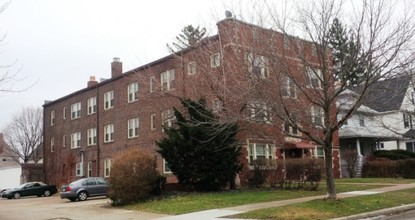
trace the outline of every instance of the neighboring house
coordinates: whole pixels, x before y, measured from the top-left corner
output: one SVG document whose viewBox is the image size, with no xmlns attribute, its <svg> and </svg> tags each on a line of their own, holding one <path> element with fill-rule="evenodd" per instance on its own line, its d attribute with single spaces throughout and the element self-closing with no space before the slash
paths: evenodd
<svg viewBox="0 0 415 220">
<path fill-rule="evenodd" d="M 361 106 L 352 117 L 348 119 L 346 124 L 339 129 L 339 134 L 341 153 L 348 149 L 356 150 L 359 159 L 357 168 L 359 176 L 364 157 L 370 156 L 373 151 L 380 150 L 405 149 L 415 153 L 414 130 L 414 120 L 413 116 L 415 107 L 414 102 L 414 87 L 410 76 L 405 75 L 377 82 L 369 91 Z M 337 107 L 339 112 L 339 116 L 344 115 L 344 112 L 349 109 L 350 103 L 354 103 L 356 99 L 356 93 L 353 92 L 360 88 L 355 88 L 344 91 L 337 101 Z M 342 157 L 342 167 L 346 166 L 346 161 Z M 348 175 L 343 168 L 342 173 L 346 176 Z"/>
<path fill-rule="evenodd" d="M 19 185 L 20 185 L 21 167 L 19 162 L 18 161 L 18 155 L 17 155 L 11 151 L 7 145 L 5 144 L 2 133 L 0 133 L 0 189 L 15 187 Z"/>
<path fill-rule="evenodd" d="M 218 34 L 203 40 L 199 45 L 165 57 L 124 73 L 119 59 L 115 57 L 111 65 L 111 78 L 100 82 L 91 77 L 85 88 L 53 101 L 47 101 L 44 105 L 44 155 L 43 159 L 46 183 L 59 185 L 86 176 L 110 177 L 112 159 L 116 153 L 128 148 L 137 147 L 156 150 L 155 142 L 164 136 L 162 126 L 172 126 L 174 122 L 173 107 L 181 107 L 177 97 L 187 97 L 197 99 L 204 96 L 211 108 L 220 115 L 226 115 L 222 110 L 223 106 L 239 114 L 243 128 L 237 137 L 239 143 L 243 148 L 240 160 L 244 166 L 244 170 L 249 170 L 249 163 L 258 159 L 273 159 L 282 160 L 284 155 L 301 158 L 306 156 L 323 157 L 322 148 L 313 142 L 304 139 L 296 127 L 286 126 L 283 121 L 271 114 L 270 108 L 265 101 L 258 98 L 254 92 L 249 94 L 250 100 L 224 96 L 218 97 L 204 76 L 209 75 L 214 83 L 226 84 L 226 92 L 230 91 L 234 94 L 244 94 L 251 85 L 243 81 L 254 77 L 256 84 L 274 82 L 272 87 L 278 89 L 277 93 L 272 91 L 269 98 L 277 102 L 282 100 L 293 104 L 292 108 L 308 114 L 313 127 L 313 132 L 321 132 L 322 117 L 318 109 L 311 108 L 307 111 L 305 106 L 311 106 L 301 96 L 297 96 L 295 85 L 288 79 L 277 81 L 269 74 L 270 68 L 279 68 L 269 66 L 266 50 L 279 53 L 283 51 L 290 55 L 289 63 L 301 79 L 309 83 L 309 88 L 320 85 L 312 77 L 320 71 L 306 72 L 304 68 L 299 68 L 301 60 L 296 58 L 293 47 L 281 33 L 229 18 L 217 23 Z M 312 44 L 292 36 L 292 43 L 315 64 L 316 55 L 312 55 Z M 340 177 L 340 159 L 338 138 L 336 133 L 333 138 L 333 172 L 335 177 Z M 157 161 L 157 169 L 166 176 L 169 183 L 177 181 L 160 155 L 155 153 Z M 249 49 L 259 45 L 264 48 L 263 54 L 255 54 Z M 246 174 L 242 171 L 239 176 L 242 183 L 246 178 Z M 272 44 L 263 44 L 262 39 L 273 40 Z M 260 89 L 253 91 L 267 92 Z M 276 97 L 279 90 L 282 94 Z M 239 75 L 229 75 L 235 72 Z"/>
</svg>

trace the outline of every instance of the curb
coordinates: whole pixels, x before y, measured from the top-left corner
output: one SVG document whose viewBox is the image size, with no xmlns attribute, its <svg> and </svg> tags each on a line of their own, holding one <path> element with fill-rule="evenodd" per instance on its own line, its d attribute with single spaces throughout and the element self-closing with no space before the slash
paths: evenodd
<svg viewBox="0 0 415 220">
<path fill-rule="evenodd" d="M 403 212 L 415 209 L 415 203 L 411 204 L 405 205 L 389 208 L 383 209 L 375 211 L 364 213 L 348 216 L 330 219 L 333 220 L 354 220 L 368 218 L 377 216 L 382 215 L 386 215 L 392 213 L 399 212 Z"/>
</svg>

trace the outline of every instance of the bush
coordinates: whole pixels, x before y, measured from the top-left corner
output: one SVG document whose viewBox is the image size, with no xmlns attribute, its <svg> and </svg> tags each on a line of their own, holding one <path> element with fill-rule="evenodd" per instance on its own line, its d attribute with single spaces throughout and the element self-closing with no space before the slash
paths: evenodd
<svg viewBox="0 0 415 220">
<path fill-rule="evenodd" d="M 377 158 L 386 158 L 392 160 L 399 160 L 404 159 L 415 158 L 415 153 L 409 151 L 403 150 L 397 149 L 399 150 L 381 150 L 373 152 L 373 155 Z"/>
<path fill-rule="evenodd" d="M 111 175 L 109 179 L 110 188 L 109 197 L 112 201 L 114 205 L 127 204 L 127 203 L 136 202 L 148 197 L 155 193 L 159 193 L 162 188 L 162 180 L 155 168 L 155 160 L 154 155 L 144 150 L 130 149 L 119 154 L 114 158 L 111 170 Z"/>
<path fill-rule="evenodd" d="M 393 178 L 399 176 L 399 162 L 397 161 L 385 158 L 377 158 L 373 160 L 367 160 L 364 164 L 362 170 L 362 177 L 374 177 Z"/>
<path fill-rule="evenodd" d="M 275 163 L 274 161 L 262 160 L 255 160 L 251 165 L 253 166 L 253 170 L 248 178 L 248 186 L 253 187 L 260 188 L 266 181 L 274 168 L 273 164 Z"/>
<path fill-rule="evenodd" d="M 399 165 L 399 169 L 403 178 L 414 179 L 415 179 L 415 169 L 414 171 L 415 165 L 415 159 L 408 159 L 400 161 Z"/>
</svg>

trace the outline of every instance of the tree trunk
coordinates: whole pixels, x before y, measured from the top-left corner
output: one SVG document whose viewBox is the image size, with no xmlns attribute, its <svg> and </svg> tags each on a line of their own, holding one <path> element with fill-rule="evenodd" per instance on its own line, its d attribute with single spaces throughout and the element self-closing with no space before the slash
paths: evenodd
<svg viewBox="0 0 415 220">
<path fill-rule="evenodd" d="M 336 193 L 334 179 L 332 165 L 333 167 L 332 156 L 332 147 L 330 146 L 326 146 L 324 147 L 325 155 L 325 164 L 326 176 L 327 194 L 326 199 L 337 199 L 337 195 Z"/>
</svg>

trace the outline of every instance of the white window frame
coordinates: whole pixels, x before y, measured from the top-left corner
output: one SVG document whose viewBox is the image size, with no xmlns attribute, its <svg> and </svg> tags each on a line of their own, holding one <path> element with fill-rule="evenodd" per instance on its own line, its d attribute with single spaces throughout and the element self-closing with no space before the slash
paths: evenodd
<svg viewBox="0 0 415 220">
<path fill-rule="evenodd" d="M 171 109 L 169 109 L 162 112 L 162 132 L 164 132 L 164 127 L 170 128 L 171 127 L 172 127 L 176 119 L 174 115 L 174 111 Z"/>
<path fill-rule="evenodd" d="M 82 162 L 78 162 L 80 163 L 76 163 L 76 176 L 83 176 L 83 166 Z"/>
<path fill-rule="evenodd" d="M 283 80 L 283 97 L 288 98 L 297 99 L 297 90 L 294 80 L 289 77 L 284 77 Z"/>
<path fill-rule="evenodd" d="M 128 138 L 131 138 L 138 137 L 139 129 L 139 118 L 132 118 L 134 119 L 129 119 L 127 123 L 128 127 Z"/>
<path fill-rule="evenodd" d="M 96 113 L 97 109 L 97 102 L 96 97 L 90 97 L 89 99 L 88 97 L 87 104 L 87 113 L 88 115 L 92 115 L 92 114 Z"/>
<path fill-rule="evenodd" d="M 218 112 L 222 111 L 223 107 L 223 103 L 222 100 L 218 99 L 214 99 L 212 102 L 213 107 L 213 111 L 214 113 L 218 113 Z"/>
<path fill-rule="evenodd" d="M 316 126 L 323 126 L 325 122 L 324 116 L 324 112 L 322 108 L 320 107 L 315 106 L 311 106 L 311 114 L 312 124 L 314 124 Z M 317 122 L 318 117 L 319 118 L 321 118 L 320 122 Z"/>
<path fill-rule="evenodd" d="M 361 114 L 357 114 L 357 116 L 360 128 L 361 127 L 365 127 L 365 115 Z"/>
<path fill-rule="evenodd" d="M 251 163 L 256 160 L 258 159 L 258 151 L 257 147 L 262 146 L 264 147 L 264 154 L 262 159 L 271 159 L 271 160 L 276 158 L 276 149 L 274 144 L 266 143 L 254 143 L 254 142 L 248 144 L 248 162 Z"/>
<path fill-rule="evenodd" d="M 257 55 L 253 53 L 248 53 L 247 55 L 248 69 L 251 76 L 255 76 L 264 79 L 269 78 L 269 61 L 267 57 L 261 55 Z"/>
<path fill-rule="evenodd" d="M 168 174 L 172 173 L 172 172 L 168 165 L 167 161 L 163 158 L 163 173 Z"/>
<path fill-rule="evenodd" d="M 139 87 L 138 82 L 136 82 L 128 84 L 127 88 L 128 98 L 128 103 L 134 102 L 138 100 L 138 95 Z"/>
<path fill-rule="evenodd" d="M 270 109 L 264 101 L 251 101 L 249 104 L 249 116 L 251 121 L 262 122 L 268 123 L 272 121 L 271 115 L 270 113 Z"/>
<path fill-rule="evenodd" d="M 407 128 L 411 129 L 413 128 L 413 124 L 412 115 L 409 113 L 403 113 L 403 124 L 405 129 Z"/>
<path fill-rule="evenodd" d="M 156 79 L 155 76 L 151 76 L 150 79 L 150 93 L 154 92 L 155 91 L 156 81 L 155 83 Z"/>
<path fill-rule="evenodd" d="M 62 109 L 63 113 L 63 115 L 62 116 L 65 121 L 66 119 L 66 115 L 67 107 L 63 107 L 63 111 Z"/>
<path fill-rule="evenodd" d="M 188 70 L 188 75 L 195 75 L 197 72 L 197 63 L 194 61 L 190 61 L 192 62 L 189 62 L 187 66 Z"/>
<path fill-rule="evenodd" d="M 106 124 L 108 125 L 104 125 L 104 143 L 114 142 L 112 141 L 114 141 L 114 124 Z"/>
<path fill-rule="evenodd" d="M 71 136 L 71 149 L 80 148 L 81 146 L 81 132 L 74 132 L 76 133 L 72 133 Z"/>
<path fill-rule="evenodd" d="M 105 92 L 104 95 L 104 110 L 105 110 L 109 109 L 114 108 L 114 90 L 110 90 L 112 91 Z"/>
<path fill-rule="evenodd" d="M 175 74 L 175 70 L 173 69 L 171 69 L 161 73 L 160 75 L 161 83 L 161 87 L 162 91 L 168 91 L 174 89 Z"/>
<path fill-rule="evenodd" d="M 50 125 L 53 126 L 55 125 L 55 111 L 51 111 L 50 114 Z"/>
<path fill-rule="evenodd" d="M 156 123 L 155 122 L 156 118 L 156 114 L 154 112 L 153 115 L 152 113 L 150 117 L 151 123 L 151 128 L 152 132 L 154 130 L 156 130 L 156 125 L 155 127 Z"/>
<path fill-rule="evenodd" d="M 104 171 L 104 177 L 109 177 L 111 173 L 111 159 L 107 159 L 105 160 L 104 161 L 104 167 L 103 165 Z"/>
<path fill-rule="evenodd" d="M 306 70 L 308 81 L 308 85 L 309 87 L 321 89 L 322 87 L 322 81 L 323 77 L 322 74 L 322 70 L 318 68 L 315 68 L 307 67 Z"/>
<path fill-rule="evenodd" d="M 81 117 L 81 102 L 78 102 L 71 105 L 71 119 L 76 119 Z"/>
<path fill-rule="evenodd" d="M 87 177 L 91 177 L 92 175 L 92 161 L 88 161 L 87 169 L 88 169 L 87 173 Z"/>
<path fill-rule="evenodd" d="M 214 53 L 216 54 L 212 54 L 210 57 L 210 66 L 213 68 L 219 67 L 221 64 L 221 57 L 220 53 Z"/>
<path fill-rule="evenodd" d="M 318 144 L 315 149 L 315 158 L 319 158 L 324 159 L 325 157 L 325 155 L 324 150 L 322 146 L 318 146 Z"/>
<path fill-rule="evenodd" d="M 87 130 L 87 146 L 91 146 L 96 145 L 97 141 L 97 129 L 95 128 L 91 128 Z"/>
<path fill-rule="evenodd" d="M 283 131 L 291 135 L 296 136 L 301 136 L 299 129 L 298 131 L 298 126 L 292 127 L 294 126 L 289 125 L 289 123 L 285 122 L 283 125 Z"/>
<path fill-rule="evenodd" d="M 55 140 L 53 136 L 50 141 L 50 152 L 54 152 L 55 142 Z"/>
</svg>

